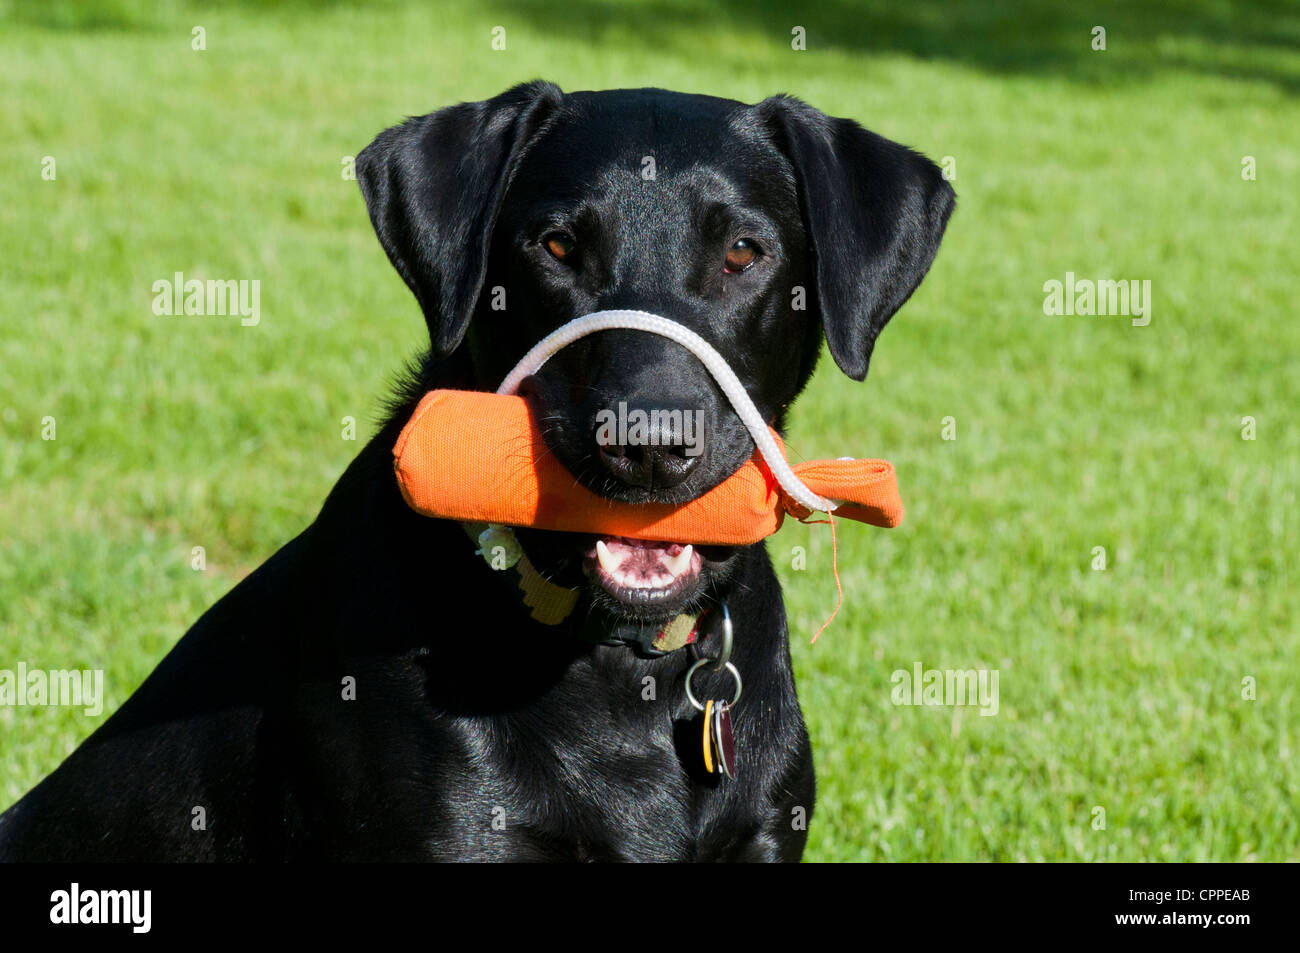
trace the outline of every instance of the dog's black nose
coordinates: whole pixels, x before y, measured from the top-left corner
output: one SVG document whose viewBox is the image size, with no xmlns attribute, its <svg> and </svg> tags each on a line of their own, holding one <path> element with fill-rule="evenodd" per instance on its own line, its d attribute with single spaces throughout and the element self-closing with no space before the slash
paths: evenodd
<svg viewBox="0 0 1300 953">
<path fill-rule="evenodd" d="M 670 488 L 682 484 L 699 464 L 704 450 L 702 412 L 638 408 L 628 409 L 626 404 L 620 404 L 616 415 L 612 413 L 604 420 L 597 418 L 596 441 L 601 462 L 607 472 L 622 483 L 632 487 L 649 490 Z"/>
<path fill-rule="evenodd" d="M 684 482 L 699 463 L 699 457 L 685 456 L 684 447 L 667 447 L 624 445 L 615 445 L 600 448 L 600 458 L 607 471 L 618 480 L 630 486 L 649 490 L 674 487 Z"/>
</svg>

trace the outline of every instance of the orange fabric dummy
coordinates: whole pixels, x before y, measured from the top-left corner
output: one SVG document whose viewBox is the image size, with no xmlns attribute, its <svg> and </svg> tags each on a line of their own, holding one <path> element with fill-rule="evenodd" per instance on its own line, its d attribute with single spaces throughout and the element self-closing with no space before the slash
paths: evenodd
<svg viewBox="0 0 1300 953">
<path fill-rule="evenodd" d="M 776 532 L 787 513 L 803 520 L 812 514 L 783 492 L 758 454 L 726 480 L 697 499 L 683 505 L 618 503 L 599 496 L 577 483 L 571 473 L 548 451 L 523 397 L 437 389 L 425 395 L 394 446 L 395 469 L 403 497 L 414 510 L 431 517 L 670 542 L 723 545 L 753 544 Z M 841 502 L 833 515 L 883 527 L 897 526 L 904 512 L 891 463 L 880 460 L 825 460 L 794 464 L 794 471 L 813 493 Z"/>
</svg>

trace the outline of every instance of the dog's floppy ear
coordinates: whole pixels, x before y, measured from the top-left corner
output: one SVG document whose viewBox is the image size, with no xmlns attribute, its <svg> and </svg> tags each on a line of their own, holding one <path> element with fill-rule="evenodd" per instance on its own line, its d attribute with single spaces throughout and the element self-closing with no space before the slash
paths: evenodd
<svg viewBox="0 0 1300 953">
<path fill-rule="evenodd" d="M 443 357 L 457 347 L 464 336 L 484 281 L 490 241 L 501 200 L 519 156 L 564 94 L 555 85 L 539 81 L 515 87 L 487 101 L 458 104 L 385 130 L 356 157 L 356 174 L 375 230 L 394 267 L 413 291 L 425 315 L 435 353 Z"/>
<path fill-rule="evenodd" d="M 795 170 L 805 230 L 810 242 L 816 296 L 829 348 L 838 366 L 854 380 L 864 380 L 878 333 L 918 286 L 934 258 L 956 198 L 936 164 L 905 147 L 866 130 L 851 120 L 832 118 L 790 96 L 776 96 L 756 106 Z"/>
</svg>

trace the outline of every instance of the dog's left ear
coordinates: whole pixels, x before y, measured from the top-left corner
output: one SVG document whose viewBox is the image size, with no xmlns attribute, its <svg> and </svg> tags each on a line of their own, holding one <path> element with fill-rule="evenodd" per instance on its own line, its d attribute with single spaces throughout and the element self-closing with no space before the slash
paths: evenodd
<svg viewBox="0 0 1300 953">
<path fill-rule="evenodd" d="M 489 100 L 459 104 L 425 116 L 413 118 L 382 133 L 356 157 L 356 175 L 375 230 L 394 267 L 413 291 L 427 319 L 434 354 L 445 357 L 462 341 L 483 285 L 491 238 L 504 192 L 520 155 L 564 95 L 555 85 L 540 81 L 519 85 Z"/>
<path fill-rule="evenodd" d="M 864 380 L 876 338 L 891 316 L 904 304 L 922 280 L 934 258 L 955 202 L 955 194 L 937 166 L 920 154 L 866 130 L 851 120 L 832 118 L 790 96 L 775 96 L 755 106 L 795 169 L 805 230 L 810 241 L 815 294 L 829 348 L 838 366 L 854 380 Z"/>
</svg>

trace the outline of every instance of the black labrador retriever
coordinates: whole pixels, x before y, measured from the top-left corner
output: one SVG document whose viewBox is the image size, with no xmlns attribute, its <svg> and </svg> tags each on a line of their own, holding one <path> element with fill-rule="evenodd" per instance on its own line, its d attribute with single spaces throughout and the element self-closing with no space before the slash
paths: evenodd
<svg viewBox="0 0 1300 953">
<path fill-rule="evenodd" d="M 764 416 L 777 429 L 815 367 L 823 331 L 838 367 L 862 381 L 877 335 L 930 268 L 955 200 L 936 165 L 904 147 L 783 95 L 755 104 L 650 89 L 572 93 L 535 81 L 483 102 L 456 105 L 387 130 L 357 157 L 357 175 L 379 240 L 426 315 L 432 343 L 382 428 L 341 477 L 315 522 L 206 612 L 131 698 L 50 776 L 0 817 L 0 857 L 9 860 L 799 860 L 815 798 L 812 756 L 794 685 L 781 592 L 764 547 L 696 547 L 521 529 L 522 560 L 509 570 L 486 563 L 462 524 L 420 516 L 404 503 L 394 477 L 392 447 L 420 396 L 433 387 L 492 390 L 533 343 L 571 318 L 606 308 L 648 309 L 695 329 L 727 358 Z M 550 449 L 583 485 L 613 500 L 679 502 L 693 499 L 734 472 L 754 452 L 750 437 L 697 359 L 674 342 L 621 329 L 589 336 L 562 351 L 522 388 Z M 745 683 L 733 720 L 738 764 L 734 781 L 704 762 L 700 715 L 683 693 L 687 668 L 720 652 L 722 603 L 735 625 L 734 661 Z M 628 447 L 594 440 L 593 419 L 622 400 L 630 407 L 688 407 L 704 412 L 704 452 L 689 454 L 679 440 Z M 706 664 L 692 685 L 699 698 L 732 698 L 731 676 Z M 692 621 L 694 645 L 661 638 L 682 618 Z M 555 595 L 577 601 L 545 617 L 534 607 Z"/>
</svg>

